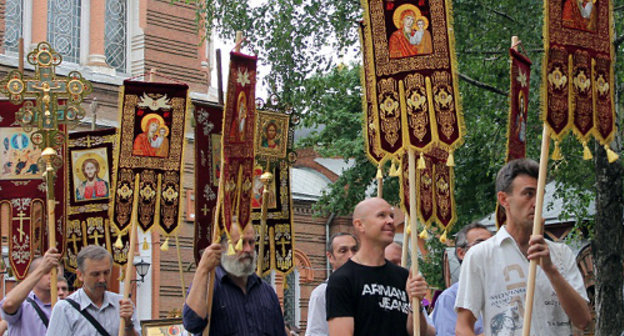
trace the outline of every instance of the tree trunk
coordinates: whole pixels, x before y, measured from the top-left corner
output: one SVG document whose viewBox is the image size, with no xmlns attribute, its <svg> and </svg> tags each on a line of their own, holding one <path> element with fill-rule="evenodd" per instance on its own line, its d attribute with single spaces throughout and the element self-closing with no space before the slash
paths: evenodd
<svg viewBox="0 0 624 336">
<path fill-rule="evenodd" d="M 623 199 L 623 168 L 620 160 L 610 164 L 607 159 L 606 153 L 602 146 L 596 146 L 595 156 L 596 180 L 596 211 L 594 231 L 594 238 L 592 242 L 592 250 L 595 269 L 595 290 L 596 336 L 619 335 L 624 331 L 624 302 L 623 298 L 624 274 L 624 250 Z"/>
</svg>

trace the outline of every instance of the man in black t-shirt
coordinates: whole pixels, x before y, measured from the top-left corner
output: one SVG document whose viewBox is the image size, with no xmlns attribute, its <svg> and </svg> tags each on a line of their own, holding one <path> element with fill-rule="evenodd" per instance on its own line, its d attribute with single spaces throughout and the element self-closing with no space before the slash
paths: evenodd
<svg viewBox="0 0 624 336">
<path fill-rule="evenodd" d="M 327 315 L 330 336 L 361 335 L 394 335 L 405 336 L 413 334 L 412 315 L 409 299 L 420 301 L 427 292 L 427 284 L 421 275 L 411 276 L 407 270 L 393 264 L 384 258 L 384 248 L 393 241 L 395 229 L 394 222 L 394 209 L 382 198 L 372 198 L 360 202 L 356 207 L 353 214 L 353 225 L 361 245 L 359 251 L 339 269 L 330 276 L 326 291 Z M 426 314 L 420 311 L 420 336 L 435 336 L 435 328 L 427 322 Z"/>
</svg>

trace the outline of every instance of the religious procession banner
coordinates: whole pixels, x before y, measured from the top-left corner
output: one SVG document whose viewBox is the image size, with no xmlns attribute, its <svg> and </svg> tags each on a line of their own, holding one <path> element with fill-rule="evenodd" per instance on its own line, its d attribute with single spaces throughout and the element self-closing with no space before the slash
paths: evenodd
<svg viewBox="0 0 624 336">
<path fill-rule="evenodd" d="M 66 223 L 67 255 L 65 262 L 66 269 L 73 271 L 77 269 L 76 258 L 82 247 L 89 245 L 103 246 L 112 253 L 112 244 L 116 241 L 111 239 L 111 232 L 109 216 L 109 210 L 112 186 L 114 145 L 116 138 L 116 129 L 110 128 L 99 130 L 70 133 L 68 137 L 68 147 L 66 159 L 66 174 L 69 182 L 65 184 L 67 197 L 67 219 Z M 126 239 L 123 250 L 127 253 L 130 242 Z M 119 257 L 113 259 L 119 260 Z"/>
<path fill-rule="evenodd" d="M 120 96 L 120 135 L 118 160 L 113 197 L 112 219 L 116 229 L 122 233 L 127 232 L 131 225 L 130 221 L 134 192 L 138 192 L 138 225 L 144 231 L 149 231 L 155 223 L 165 235 L 171 235 L 178 228 L 181 209 L 181 181 L 183 169 L 183 149 L 188 93 L 188 86 L 184 84 L 141 82 L 125 80 Z M 139 190 L 135 190 L 135 178 L 139 178 Z"/>
<path fill-rule="evenodd" d="M 462 143 L 465 130 L 461 110 L 455 58 L 451 2 L 443 0 L 362 0 L 364 11 L 363 32 L 365 76 L 367 126 L 366 135 L 378 138 L 375 142 L 367 139 L 367 144 L 376 143 L 368 151 L 373 160 L 381 158 L 384 152 L 397 158 L 406 147 L 424 153 L 434 146 L 449 152 L 449 165 L 453 165 L 453 151 Z"/>
<path fill-rule="evenodd" d="M 223 115 L 223 107 L 204 103 L 193 102 L 195 123 L 195 139 L 194 143 L 195 159 L 195 199 L 194 256 L 197 264 L 201 258 L 201 252 L 213 242 L 212 234 L 215 209 L 216 211 L 218 188 L 220 175 L 221 143 Z"/>
<path fill-rule="evenodd" d="M 593 135 L 608 152 L 610 162 L 614 161 L 618 156 L 609 149 L 609 144 L 614 138 L 616 130 L 614 100 L 614 72 L 612 63 L 614 59 L 613 34 L 613 2 L 608 0 L 545 0 L 544 13 L 544 39 L 545 55 L 543 63 L 542 94 L 545 113 L 541 116 L 552 131 L 551 136 L 555 141 L 554 160 L 560 157 L 559 142 L 571 129 L 584 146 L 584 158 L 589 160 L 592 156 L 587 143 Z"/>
<path fill-rule="evenodd" d="M 259 235 L 258 247 L 259 257 L 262 261 L 262 267 L 261 274 L 266 275 L 273 269 L 286 275 L 294 269 L 294 234 L 292 200 L 290 184 L 290 164 L 294 163 L 295 157 L 292 148 L 294 132 L 291 126 L 291 116 L 283 113 L 264 110 L 257 112 L 255 149 L 256 153 L 256 161 L 253 173 L 253 194 L 251 202 L 253 223 Z M 266 227 L 261 230 L 263 201 L 266 202 Z M 265 234 L 260 238 L 261 232 Z M 266 194 L 267 200 L 263 199 Z"/>
<path fill-rule="evenodd" d="M 530 76 L 532 61 L 513 47 L 509 49 L 511 62 L 510 71 L 510 106 L 508 116 L 507 127 L 506 162 L 517 159 L 526 157 L 526 134 L 528 111 L 529 98 Z M 497 228 L 505 224 L 506 220 L 506 216 L 503 208 L 497 203 L 496 208 L 496 224 Z"/>
<path fill-rule="evenodd" d="M 442 149 L 433 146 L 430 151 L 427 152 L 422 156 L 424 160 L 424 165 L 420 166 L 423 162 L 419 163 L 419 167 L 416 171 L 417 211 L 416 215 L 425 228 L 428 227 L 433 223 L 437 223 L 443 232 L 440 240 L 444 242 L 448 233 L 457 218 L 456 213 L 454 194 L 454 172 L 453 167 L 448 166 L 446 163 L 448 159 L 449 153 Z M 408 157 L 406 153 L 401 160 L 400 189 L 402 211 L 411 216 L 409 212 L 409 172 Z M 424 229 L 422 234 L 426 236 Z"/>
<path fill-rule="evenodd" d="M 9 262 L 16 278 L 20 280 L 26 276 L 29 266 L 33 258 L 38 255 L 43 255 L 47 249 L 47 240 L 44 235 L 46 231 L 46 185 L 42 178 L 42 168 L 38 163 L 42 150 L 32 142 L 31 136 L 34 131 L 25 131 L 16 120 L 16 112 L 22 110 L 24 104 L 32 106 L 32 101 L 27 101 L 23 104 L 15 105 L 8 101 L 0 101 L 0 219 L 1 227 L 8 227 L 7 235 L 9 244 Z M 54 191 L 58 201 L 55 209 L 57 225 L 57 249 L 63 253 L 63 211 L 62 206 L 64 197 L 63 188 L 58 188 Z M 62 185 L 64 180 L 62 170 L 55 179 L 56 185 Z"/>
<path fill-rule="evenodd" d="M 223 118 L 221 174 L 220 178 L 224 178 L 222 194 L 222 216 L 225 230 L 228 235 L 232 223 L 237 222 L 242 229 L 251 223 L 251 201 L 253 190 L 253 185 L 255 118 L 256 113 L 255 104 L 256 64 L 258 58 L 233 51 L 230 54 L 230 67 L 227 92 Z"/>
</svg>

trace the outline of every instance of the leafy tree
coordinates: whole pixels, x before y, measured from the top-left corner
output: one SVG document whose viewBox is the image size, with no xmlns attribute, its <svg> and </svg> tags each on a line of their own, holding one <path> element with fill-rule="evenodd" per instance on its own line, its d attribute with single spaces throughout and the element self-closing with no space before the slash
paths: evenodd
<svg viewBox="0 0 624 336">
<path fill-rule="evenodd" d="M 198 3 L 198 18 L 203 18 L 208 31 L 214 27 L 221 36 L 231 38 L 236 30 L 243 30 L 262 62 L 272 67 L 263 84 L 304 115 L 304 126 L 325 126 L 300 144 L 317 148 L 321 154 L 331 156 L 338 155 L 355 159 L 355 165 L 345 172 L 322 198 L 320 204 L 321 210 L 347 214 L 367 190 L 377 169 L 367 162 L 363 150 L 359 71 L 357 65 L 337 66 L 341 61 L 336 55 L 358 52 L 357 22 L 361 17 L 360 1 L 354 0 L 317 1 L 313 0 L 274 0 L 260 3 L 250 0 L 231 1 L 209 0 Z M 512 35 L 519 36 L 528 55 L 533 61 L 527 135 L 527 157 L 538 158 L 542 124 L 539 118 L 540 106 L 539 90 L 543 44 L 542 40 L 543 0 L 453 0 L 457 56 L 461 78 L 460 89 L 467 132 L 464 145 L 456 153 L 456 187 L 455 194 L 459 218 L 456 229 L 493 211 L 495 202 L 493 182 L 496 173 L 504 161 L 509 79 L 508 49 Z M 596 306 L 598 314 L 597 335 L 618 334 L 624 330 L 622 288 L 623 235 L 622 216 L 622 161 L 608 165 L 604 150 L 595 144 L 594 161 L 582 161 L 581 145 L 570 136 L 561 144 L 566 159 L 549 163 L 549 178 L 564 182 L 566 186 L 596 192 L 597 220 L 579 221 L 577 228 L 594 233 L 593 247 L 597 273 Z M 624 55 L 624 5 L 617 3 L 615 7 L 616 55 Z M 620 56 L 616 64 L 616 106 L 621 116 L 624 94 L 624 63 Z M 385 178 L 384 196 L 396 197 L 398 188 L 395 178 Z M 567 193 L 566 197 L 573 205 L 589 203 L 587 196 Z M 621 152 L 621 125 L 619 125 L 618 138 L 613 148 Z M 577 218 L 585 218 L 583 213 L 576 213 Z M 560 192 L 564 195 L 566 188 L 561 187 Z M 433 267 L 432 274 L 441 270 Z M 583 206 L 570 206 L 572 210 Z"/>
</svg>

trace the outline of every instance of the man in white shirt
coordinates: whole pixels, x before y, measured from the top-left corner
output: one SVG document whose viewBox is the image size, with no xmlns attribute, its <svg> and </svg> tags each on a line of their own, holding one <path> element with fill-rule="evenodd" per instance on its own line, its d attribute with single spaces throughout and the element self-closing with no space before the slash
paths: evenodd
<svg viewBox="0 0 624 336">
<path fill-rule="evenodd" d="M 328 327 L 328 323 L 326 319 L 326 312 L 325 295 L 327 284 L 326 280 L 315 288 L 312 292 L 310 297 L 308 313 L 308 321 L 305 336 L 326 336 L 329 334 Z M 355 235 L 345 232 L 338 232 L 330 237 L 326 250 L 326 255 L 332 267 L 332 271 L 336 270 L 340 267 L 358 251 L 359 247 L 359 243 Z"/>
<path fill-rule="evenodd" d="M 542 235 L 531 236 L 533 223 L 539 166 L 535 161 L 528 159 L 518 159 L 508 163 L 499 172 L 496 179 L 497 200 L 505 210 L 507 221 L 494 237 L 470 249 L 463 261 L 455 307 L 458 313 L 456 335 L 474 335 L 474 325 L 478 315 L 482 313 L 485 335 L 522 335 L 526 287 L 528 275 L 529 261 L 534 259 L 540 262 L 537 270 L 533 312 L 531 322 L 531 335 L 572 335 L 571 324 L 583 330 L 590 322 L 591 318 L 587 296 L 582 277 L 576 265 L 574 254 L 566 245 L 546 241 Z"/>
</svg>

